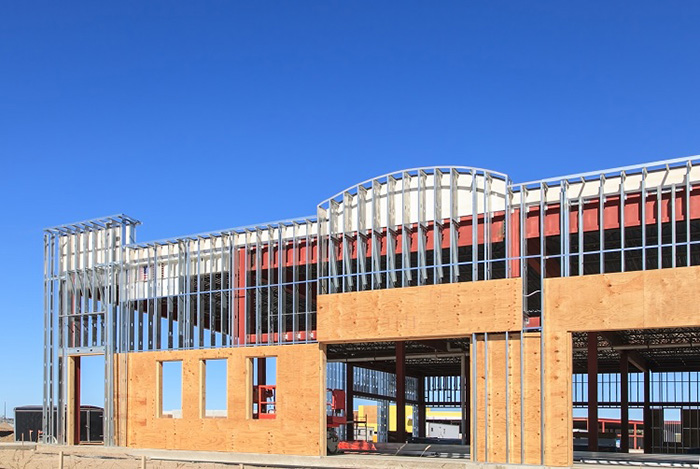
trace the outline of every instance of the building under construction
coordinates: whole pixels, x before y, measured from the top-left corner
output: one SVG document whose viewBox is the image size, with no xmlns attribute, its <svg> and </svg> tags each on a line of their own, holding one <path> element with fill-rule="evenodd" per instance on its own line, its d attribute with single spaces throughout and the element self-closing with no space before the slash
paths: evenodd
<svg viewBox="0 0 700 469">
<path fill-rule="evenodd" d="M 426 408 L 460 409 L 459 443 L 474 461 L 568 466 L 574 459 L 574 413 L 585 415 L 588 425 L 583 443 L 588 450 L 599 450 L 606 435 L 598 427 L 600 413 L 615 413 L 620 423 L 619 451 L 629 451 L 631 412 L 644 423 L 641 445 L 646 453 L 689 453 L 700 447 L 700 156 L 520 183 L 499 172 L 468 167 L 430 167 L 406 170 L 361 182 L 319 203 L 314 216 L 148 242 L 136 240 L 137 219 L 117 215 L 45 229 L 45 326 L 43 442 L 79 444 L 81 356 L 104 356 L 104 444 L 148 448 L 191 449 L 325 456 L 332 439 L 353 440 L 358 423 L 351 418 L 358 399 L 378 402 L 378 442 L 424 442 Z M 207 410 L 207 372 L 213 361 L 225 360 L 226 410 L 215 414 Z M 181 408 L 172 413 L 163 396 L 174 389 L 163 373 L 174 365 L 178 370 Z M 396 429 L 388 426 L 388 407 L 396 406 Z M 668 432 L 669 421 L 678 422 L 678 431 Z"/>
</svg>

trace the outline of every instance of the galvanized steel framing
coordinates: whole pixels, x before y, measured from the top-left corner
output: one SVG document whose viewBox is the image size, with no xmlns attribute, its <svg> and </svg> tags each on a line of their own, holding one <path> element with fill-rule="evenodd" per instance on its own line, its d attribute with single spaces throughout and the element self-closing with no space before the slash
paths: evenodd
<svg viewBox="0 0 700 469">
<path fill-rule="evenodd" d="M 544 330 L 547 324 L 542 298 L 543 278 L 700 264 L 700 228 L 691 223 L 691 194 L 700 182 L 699 156 L 515 184 L 506 174 L 470 167 L 442 166 L 411 169 L 370 179 L 341 192 L 318 205 L 316 216 L 137 244 L 133 239 L 138 220 L 120 215 L 45 229 L 44 302 L 45 320 L 43 441 L 65 443 L 63 412 L 52 413 L 66 403 L 66 361 L 69 355 L 105 354 L 105 376 L 114 376 L 114 354 L 135 351 L 307 343 L 315 341 L 316 295 L 322 294 L 517 277 L 523 281 L 523 320 L 521 333 L 507 335 L 507 340 Z M 105 382 L 105 436 L 107 444 L 115 442 L 114 382 L 110 377 Z M 355 372 L 357 390 L 378 378 L 358 367 Z M 472 334 L 472 364 L 477 360 L 475 342 L 482 339 L 488 351 L 488 334 Z M 613 203 L 619 208 L 616 221 L 607 219 L 605 207 Z M 637 216 L 640 221 L 640 238 L 635 237 L 628 218 Z M 631 214 L 627 201 L 639 197 L 639 215 Z M 472 422 L 473 445 L 482 438 L 487 449 L 486 435 L 478 435 L 476 424 Z M 540 353 L 542 381 L 545 373 L 544 353 Z M 476 382 L 476 367 L 471 366 L 471 382 Z M 472 391 L 472 408 L 476 410 L 476 392 Z M 551 221 L 556 219 L 557 233 L 552 232 Z M 544 414 L 546 406 L 543 392 L 541 406 Z"/>
</svg>

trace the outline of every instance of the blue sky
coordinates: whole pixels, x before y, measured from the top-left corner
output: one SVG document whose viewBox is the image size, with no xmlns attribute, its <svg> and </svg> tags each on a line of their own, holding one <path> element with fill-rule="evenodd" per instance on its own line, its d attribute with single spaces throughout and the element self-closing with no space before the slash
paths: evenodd
<svg viewBox="0 0 700 469">
<path fill-rule="evenodd" d="M 700 60 L 700 3 L 693 1 L 634 1 L 300 2 L 36 2 L 0 3 L 0 194 L 4 203 L 0 234 L 0 349 L 0 402 L 10 407 L 41 402 L 42 344 L 42 227 L 122 212 L 142 220 L 137 239 L 146 240 L 312 214 L 318 202 L 359 181 L 401 168 L 441 164 L 471 165 L 502 171 L 519 181 L 700 153 Z"/>
</svg>

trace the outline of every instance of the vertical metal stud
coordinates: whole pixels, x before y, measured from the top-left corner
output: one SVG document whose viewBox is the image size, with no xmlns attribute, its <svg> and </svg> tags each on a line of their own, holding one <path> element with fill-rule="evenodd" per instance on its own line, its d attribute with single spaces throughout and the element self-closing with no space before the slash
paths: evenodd
<svg viewBox="0 0 700 469">
<path fill-rule="evenodd" d="M 484 251 L 483 260 L 484 280 L 488 280 L 492 278 L 492 265 L 491 261 L 492 257 L 491 226 L 492 221 L 491 192 L 492 179 L 490 174 L 485 173 L 483 177 L 483 190 L 484 202 L 483 215 L 484 231 L 483 238 Z"/>
<path fill-rule="evenodd" d="M 676 231 L 677 233 L 676 224 L 676 185 L 675 183 L 671 185 L 670 206 L 670 214 L 671 236 L 671 267 L 674 268 L 676 267 L 676 252 L 677 242 Z"/>
<path fill-rule="evenodd" d="M 387 177 L 386 187 L 387 193 L 387 217 L 386 240 L 387 252 L 386 257 L 387 261 L 386 263 L 387 267 L 386 288 L 392 288 L 397 284 L 396 265 L 396 215 L 395 208 L 396 186 L 396 179 L 391 175 Z"/>
<path fill-rule="evenodd" d="M 620 175 L 620 188 L 619 193 L 620 215 L 620 250 L 621 268 L 621 272 L 626 272 L 625 249 L 626 240 L 625 233 L 625 198 L 626 196 L 624 187 L 626 178 L 626 174 L 623 170 Z"/>
<path fill-rule="evenodd" d="M 604 262 L 605 252 L 605 203 L 605 193 L 604 189 L 605 181 L 605 176 L 601 174 L 599 185 L 599 270 L 599 274 L 605 273 L 605 266 Z"/>
<path fill-rule="evenodd" d="M 278 234 L 278 264 L 277 293 L 278 297 L 277 308 L 277 338 L 276 343 L 280 344 L 284 343 L 284 338 L 286 335 L 286 324 L 285 317 L 287 305 L 286 304 L 286 297 L 285 286 L 286 278 L 285 274 L 286 270 L 286 243 L 284 235 L 285 227 L 281 222 L 277 228 Z"/>
<path fill-rule="evenodd" d="M 371 238 L 372 242 L 371 255 L 371 263 L 373 272 L 372 277 L 372 289 L 378 289 L 382 288 L 381 259 L 381 245 L 380 200 L 381 184 L 376 180 L 372 180 L 371 221 Z"/>
<path fill-rule="evenodd" d="M 690 221 L 691 217 L 691 206 L 690 202 L 691 198 L 691 185 L 690 180 L 691 174 L 692 162 L 688 161 L 686 165 L 685 186 L 685 214 L 686 236 L 686 266 L 691 266 L 691 225 Z"/>
<path fill-rule="evenodd" d="M 477 173 L 475 170 L 471 170 L 471 189 L 470 187 L 472 198 L 472 248 L 472 281 L 476 281 L 479 280 L 479 273 L 478 254 L 479 250 L 478 237 L 479 221 L 478 198 L 478 192 Z M 484 218 L 484 225 L 485 223 L 485 216 Z"/>
<path fill-rule="evenodd" d="M 450 208 L 449 231 L 450 244 L 449 257 L 450 282 L 454 283 L 459 281 L 458 232 L 459 219 L 458 210 L 458 198 L 457 193 L 458 189 L 459 175 L 458 171 L 454 168 L 450 170 L 450 191 L 449 198 Z M 472 170 L 472 190 L 475 184 L 474 173 Z M 471 224 L 474 225 L 474 219 Z"/>
<path fill-rule="evenodd" d="M 442 184 L 443 174 L 440 169 L 436 169 L 434 173 L 434 184 L 433 188 L 434 198 L 434 208 L 433 227 L 434 231 L 433 238 L 434 281 L 435 285 L 441 283 L 444 275 L 442 256 L 442 232 L 443 226 L 442 219 Z"/>
<path fill-rule="evenodd" d="M 657 189 L 657 212 L 656 216 L 657 232 L 657 268 L 659 269 L 663 268 L 662 257 L 662 247 L 663 243 L 662 230 L 663 223 L 662 222 L 662 208 L 663 198 L 662 183 L 660 183 Z"/>
<path fill-rule="evenodd" d="M 347 191 L 343 193 L 342 216 L 343 221 L 342 226 L 342 255 L 343 277 L 342 287 L 344 292 L 350 292 L 354 290 L 353 273 L 353 243 L 354 233 L 352 227 L 352 217 L 353 195 Z"/>
<path fill-rule="evenodd" d="M 426 190 L 427 175 L 424 170 L 419 170 L 417 180 L 417 213 L 418 217 L 417 224 L 417 252 L 418 264 L 417 285 L 424 285 L 428 277 L 427 270 L 427 255 L 426 251 L 427 235 L 426 214 Z"/>
<path fill-rule="evenodd" d="M 642 171 L 641 180 L 641 199 L 640 203 L 641 207 L 641 222 L 640 222 L 642 241 L 642 270 L 646 270 L 647 251 L 646 230 L 647 225 L 646 216 L 646 207 L 647 197 L 646 180 L 648 175 L 646 166 Z"/>
<path fill-rule="evenodd" d="M 402 215 L 401 220 L 402 224 L 401 231 L 401 238 L 402 244 L 401 251 L 402 263 L 401 267 L 402 273 L 402 286 L 406 287 L 411 285 L 412 279 L 411 253 L 412 245 L 412 229 L 410 216 L 411 212 L 411 194 L 412 176 L 407 172 L 403 172 L 401 184 Z"/>
<path fill-rule="evenodd" d="M 357 187 L 356 229 L 357 257 L 357 266 L 358 284 L 357 289 L 361 291 L 366 290 L 369 284 L 367 278 L 366 270 L 367 252 L 367 244 L 368 239 L 367 234 L 367 189 L 361 185 Z"/>
</svg>

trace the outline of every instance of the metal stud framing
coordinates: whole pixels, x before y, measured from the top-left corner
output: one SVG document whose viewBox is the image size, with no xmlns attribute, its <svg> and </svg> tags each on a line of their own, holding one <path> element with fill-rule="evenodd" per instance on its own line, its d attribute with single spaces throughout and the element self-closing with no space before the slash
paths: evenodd
<svg viewBox="0 0 700 469">
<path fill-rule="evenodd" d="M 445 166 L 411 169 L 362 182 L 319 204 L 316 216 L 139 244 L 133 243 L 137 220 L 121 215 L 46 229 L 44 239 L 44 306 L 45 318 L 43 436 L 45 442 L 65 442 L 63 411 L 66 400 L 66 359 L 72 355 L 104 353 L 106 377 L 114 376 L 114 353 L 149 350 L 306 343 L 315 341 L 316 295 L 322 294 L 515 277 L 523 278 L 523 327 L 518 338 L 547 327 L 542 292 L 544 278 L 700 264 L 700 229 L 691 222 L 691 195 L 700 182 L 699 156 L 517 184 L 503 174 L 476 168 Z M 112 445 L 116 432 L 114 390 L 117 383 L 105 379 L 105 439 Z M 355 367 L 357 390 L 378 378 L 372 372 Z M 472 445 L 481 440 L 488 449 L 487 435 L 478 435 L 476 423 L 472 421 Z M 544 381 L 544 333 L 540 342 L 541 376 Z M 473 335 L 471 364 L 476 362 L 477 335 Z M 471 409 L 477 409 L 476 392 L 472 392 Z M 471 365 L 472 382 L 476 384 L 476 367 Z M 378 393 L 391 401 L 391 390 Z M 483 335 L 485 355 L 489 336 Z M 547 408 L 542 394 L 542 413 Z"/>
</svg>

